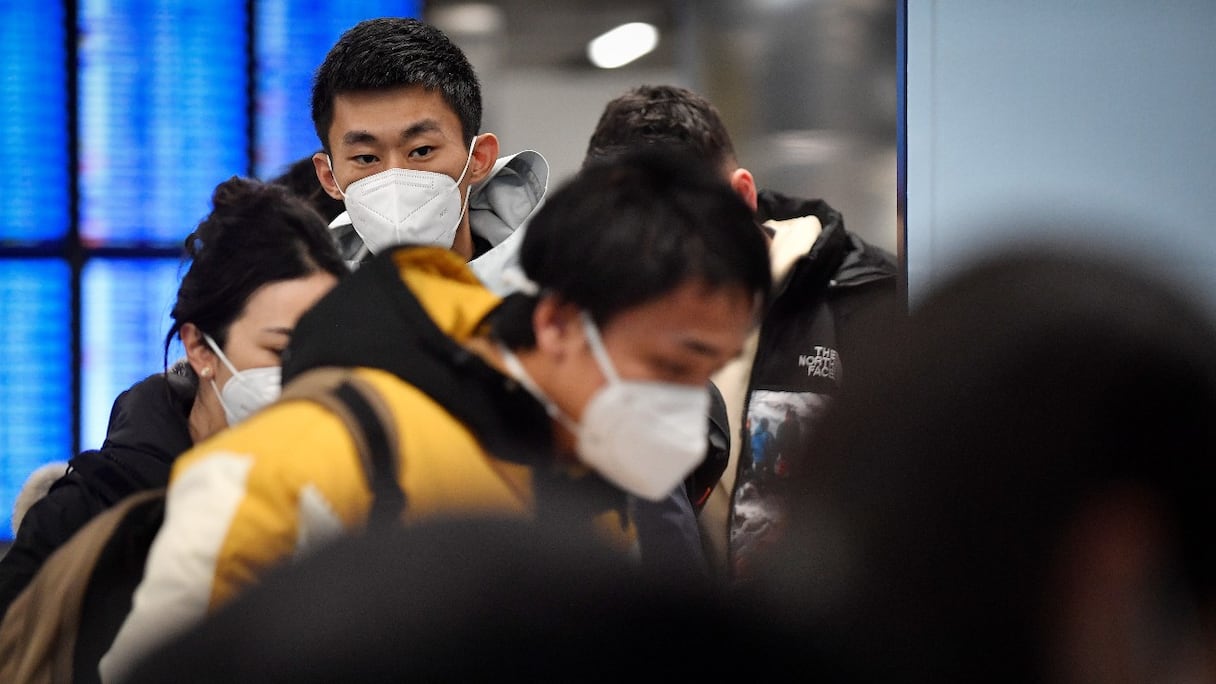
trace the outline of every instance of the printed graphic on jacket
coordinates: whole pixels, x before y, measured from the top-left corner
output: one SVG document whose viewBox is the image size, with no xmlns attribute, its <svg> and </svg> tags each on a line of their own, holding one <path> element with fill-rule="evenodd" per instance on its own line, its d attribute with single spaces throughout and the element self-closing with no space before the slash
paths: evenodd
<svg viewBox="0 0 1216 684">
<path fill-rule="evenodd" d="M 827 347 L 815 347 L 811 353 L 797 355 L 798 373 L 789 375 L 794 381 L 778 389 L 756 389 L 751 392 L 747 406 L 730 517 L 730 547 L 732 575 L 738 580 L 750 577 L 750 566 L 757 552 L 772 545 L 780 536 L 784 527 L 789 478 L 812 464 L 806 447 L 811 436 L 821 423 L 839 381 L 840 367 L 837 351 Z"/>
</svg>

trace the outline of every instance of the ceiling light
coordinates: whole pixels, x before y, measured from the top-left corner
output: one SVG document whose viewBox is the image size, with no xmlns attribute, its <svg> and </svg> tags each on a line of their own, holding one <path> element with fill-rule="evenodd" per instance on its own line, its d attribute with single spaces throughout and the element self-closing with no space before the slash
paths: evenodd
<svg viewBox="0 0 1216 684">
<path fill-rule="evenodd" d="M 494 35 L 502 33 L 506 24 L 503 10 L 488 3 L 469 2 L 440 7 L 427 16 L 428 21 L 438 26 L 445 32 L 470 35 Z"/>
<path fill-rule="evenodd" d="M 620 25 L 590 41 L 587 50 L 588 59 L 597 67 L 607 69 L 617 68 L 633 61 L 650 52 L 657 46 L 659 38 L 658 28 L 650 24 L 639 22 Z"/>
</svg>

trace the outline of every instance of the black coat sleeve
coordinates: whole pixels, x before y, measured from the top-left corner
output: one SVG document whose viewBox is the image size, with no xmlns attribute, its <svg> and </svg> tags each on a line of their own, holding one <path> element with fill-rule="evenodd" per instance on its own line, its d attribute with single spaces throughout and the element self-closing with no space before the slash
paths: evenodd
<svg viewBox="0 0 1216 684">
<path fill-rule="evenodd" d="M 693 580 L 704 580 L 708 578 L 708 565 L 703 552 L 697 518 L 684 487 L 677 487 L 664 499 L 654 502 L 630 496 L 631 514 L 636 527 L 643 568 L 660 576 L 687 578 Z"/>
<path fill-rule="evenodd" d="M 103 503 L 86 487 L 79 484 L 70 473 L 45 496 L 31 507 L 22 520 L 13 543 L 0 562 L 0 619 L 23 589 L 27 586 L 46 559 L 92 518 L 104 508 Z"/>
</svg>

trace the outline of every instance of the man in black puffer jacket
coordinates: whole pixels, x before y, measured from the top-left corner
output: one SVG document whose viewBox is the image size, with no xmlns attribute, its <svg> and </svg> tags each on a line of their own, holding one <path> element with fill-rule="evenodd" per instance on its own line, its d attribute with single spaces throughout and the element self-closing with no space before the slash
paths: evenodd
<svg viewBox="0 0 1216 684">
<path fill-rule="evenodd" d="M 768 237 L 774 285 L 770 308 L 742 356 L 712 378 L 725 399 L 732 437 L 729 460 L 698 518 L 702 543 L 719 575 L 746 580 L 755 552 L 771 545 L 780 535 L 788 503 L 785 491 L 789 476 L 810 466 L 803 446 L 827 412 L 848 363 L 857 358 L 857 348 L 890 331 L 906 312 L 897 292 L 897 269 L 892 256 L 845 230 L 842 215 L 822 200 L 802 200 L 759 189 L 752 174 L 737 163 L 731 139 L 716 108 L 697 93 L 675 86 L 638 86 L 608 103 L 589 143 L 585 164 L 607 160 L 632 148 L 651 146 L 688 151 L 719 172 L 756 212 L 756 219 Z M 762 465 L 751 458 L 751 436 L 765 418 L 779 437 Z"/>
</svg>

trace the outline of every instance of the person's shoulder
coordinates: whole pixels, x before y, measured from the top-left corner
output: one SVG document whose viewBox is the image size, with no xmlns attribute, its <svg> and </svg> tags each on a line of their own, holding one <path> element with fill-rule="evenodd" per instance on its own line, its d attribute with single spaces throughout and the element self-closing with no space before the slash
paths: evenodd
<svg viewBox="0 0 1216 684">
<path fill-rule="evenodd" d="M 114 402 L 111 413 L 109 432 L 112 432 L 132 417 L 151 413 L 156 414 L 163 413 L 168 406 L 171 413 L 184 415 L 188 412 L 197 392 L 197 382 L 176 366 L 165 372 L 152 374 L 120 393 Z"/>
<path fill-rule="evenodd" d="M 816 241 L 816 249 L 822 249 L 826 244 L 827 251 L 839 254 L 839 249 L 845 253 L 832 279 L 838 284 L 844 286 L 885 282 L 894 291 L 898 269 L 896 258 L 889 251 L 869 242 L 856 233 L 847 229 L 843 215 L 822 198 L 800 198 L 769 189 L 758 192 L 757 221 L 788 221 L 805 217 L 813 217 L 819 221 L 822 231 Z"/>
<path fill-rule="evenodd" d="M 192 400 L 194 388 L 186 376 L 173 372 L 155 373 L 137 382 L 119 394 L 114 403 L 115 409 L 136 409 L 148 404 L 165 402 L 169 398 L 178 398 L 184 394 L 190 394 Z"/>
<path fill-rule="evenodd" d="M 341 446 L 340 441 L 344 433 L 339 419 L 321 404 L 305 400 L 284 400 L 271 405 L 238 424 L 230 427 L 201 442 L 180 457 L 175 465 L 175 478 L 178 470 L 218 456 L 229 456 L 284 468 L 304 467 L 320 458 L 319 454 L 330 453 Z"/>
<path fill-rule="evenodd" d="M 853 266 L 863 266 L 876 275 L 892 277 L 898 275 L 898 266 L 895 256 L 889 251 L 866 240 L 857 234 L 846 230 L 849 243 L 849 250 L 853 258 Z M 845 266 L 851 265 L 847 262 Z"/>
<path fill-rule="evenodd" d="M 123 392 L 115 399 L 108 423 L 106 436 L 101 448 L 109 457 L 122 462 L 124 466 L 141 469 L 145 461 L 155 461 L 150 467 L 159 470 L 192 445 L 187 420 L 198 388 L 193 378 L 173 371 L 151 375 Z"/>
<path fill-rule="evenodd" d="M 45 499 L 55 483 L 63 478 L 68 468 L 68 464 L 64 462 L 54 462 L 42 465 L 30 474 L 19 491 L 13 507 L 11 522 L 12 531 L 15 536 L 27 513 L 39 502 Z"/>
</svg>

